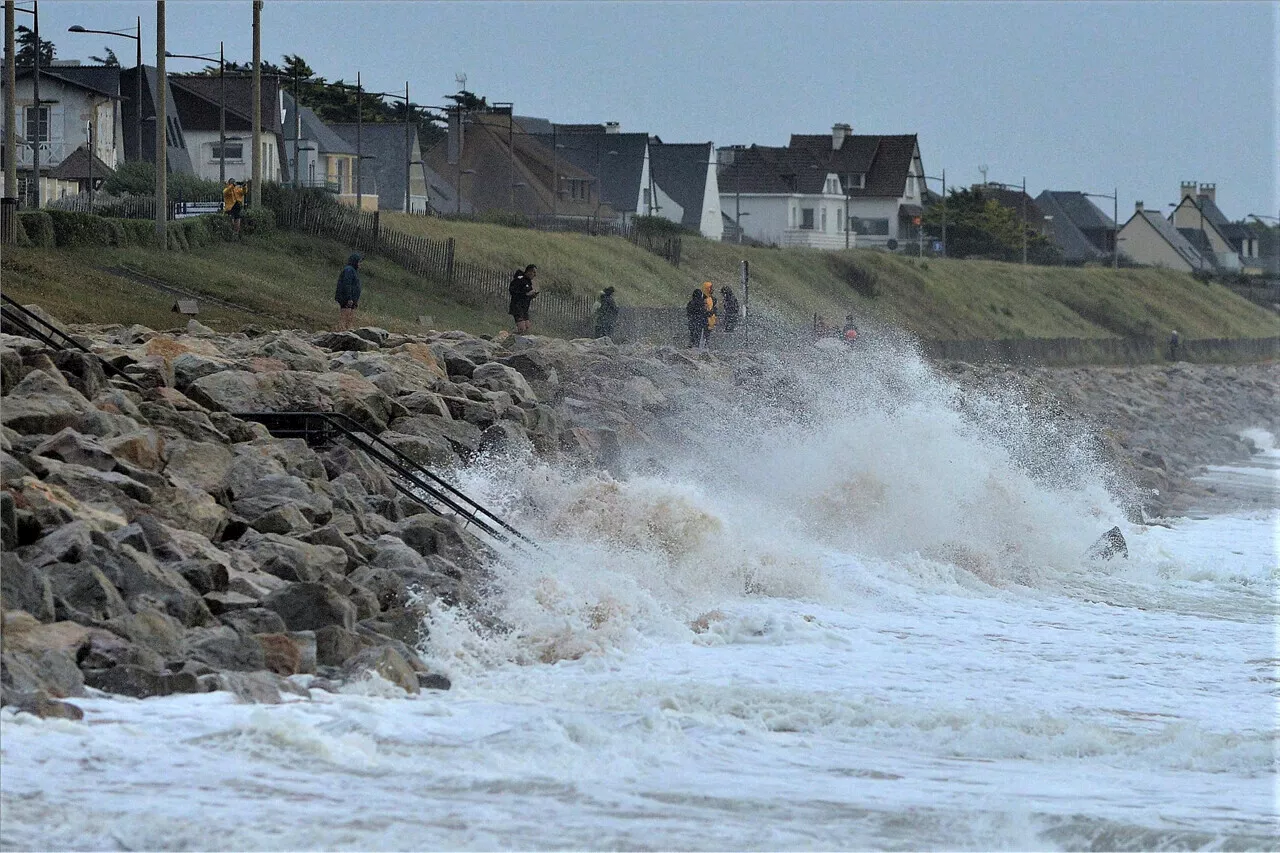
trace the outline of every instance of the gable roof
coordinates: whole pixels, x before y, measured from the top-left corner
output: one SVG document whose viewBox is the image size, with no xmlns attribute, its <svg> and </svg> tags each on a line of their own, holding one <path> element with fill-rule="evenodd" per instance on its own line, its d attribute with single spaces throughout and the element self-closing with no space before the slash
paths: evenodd
<svg viewBox="0 0 1280 853">
<path fill-rule="evenodd" d="M 405 132 L 403 123 L 364 123 L 361 128 L 360 141 L 360 153 L 367 158 L 365 168 L 371 168 L 376 177 L 380 209 L 403 210 L 405 191 Z M 409 161 L 420 161 L 410 167 L 410 195 L 429 195 L 426 178 L 422 170 L 418 128 L 410 125 Z M 355 145 L 357 125 L 353 123 L 336 123 L 325 126 L 349 145 L 352 153 L 356 153 Z M 304 133 L 306 132 L 305 115 L 309 111 L 304 107 Z"/>
<path fill-rule="evenodd" d="M 792 135 L 788 147 L 752 146 L 734 151 L 734 161 L 723 169 L 720 178 L 721 192 L 743 192 L 757 194 L 818 194 L 823 191 L 827 175 L 833 173 L 840 175 L 843 189 L 852 197 L 901 197 L 905 191 L 907 176 L 918 149 L 917 135 L 850 135 L 845 137 L 839 149 L 833 149 L 831 135 Z M 857 175 L 864 175 L 865 186 L 857 186 Z"/>
<path fill-rule="evenodd" d="M 1235 247 L 1239 252 L 1239 233 L 1236 229 L 1229 227 L 1231 224 L 1209 196 L 1199 195 L 1193 201 L 1189 195 L 1184 195 L 1175 209 L 1169 216 L 1171 222 L 1176 216 L 1177 210 L 1190 201 L 1192 209 L 1196 208 L 1197 203 L 1208 228 L 1212 227 L 1223 241 Z"/>
<path fill-rule="evenodd" d="M 1077 227 L 1083 231 L 1094 229 L 1109 231 L 1116 227 L 1116 223 L 1086 196 L 1080 191 L 1057 191 L 1045 190 L 1036 199 L 1038 203 L 1044 201 L 1047 197 L 1052 200 L 1053 205 Z"/>
<path fill-rule="evenodd" d="M 142 71 L 142 104 L 135 104 L 133 97 L 122 99 L 121 123 L 125 129 L 134 127 L 139 106 L 143 123 L 157 116 L 156 94 L 159 80 L 157 70 L 154 66 L 144 65 Z M 182 117 L 174 97 L 174 88 L 166 85 L 166 117 L 175 131 L 180 145 L 166 145 L 167 168 L 170 172 L 195 173 L 190 155 L 186 148 L 182 130 Z M 129 161 L 142 159 L 155 163 L 155 129 L 153 124 L 142 132 L 142 154 L 135 150 L 135 133 L 124 132 L 125 150 L 125 159 Z M 137 68 L 128 68 L 120 70 L 121 90 L 131 93 L 135 91 Z"/>
<path fill-rule="evenodd" d="M 295 104 L 292 98 L 287 92 L 281 97 L 284 108 L 283 133 L 282 137 L 287 144 L 293 142 L 296 123 L 301 123 L 300 139 L 315 141 L 318 152 L 324 154 L 342 154 L 354 156 L 358 153 L 354 143 L 350 142 L 323 121 L 308 107 L 300 106 L 296 120 L 293 112 Z M 366 155 L 372 152 L 365 147 L 366 143 L 362 133 L 361 146 Z M 364 128 L 369 128 L 374 123 L 365 123 Z M 395 126 L 403 133 L 402 125 Z M 351 139 L 354 140 L 354 125 Z"/>
<path fill-rule="evenodd" d="M 82 145 L 65 158 L 54 168 L 49 173 L 50 177 L 67 180 L 88 180 L 90 156 L 87 145 Z M 95 155 L 93 155 L 93 175 L 94 179 L 111 177 L 116 171 Z"/>
<path fill-rule="evenodd" d="M 252 123 L 252 76 L 235 74 L 225 76 L 226 111 L 246 122 Z M 261 106 L 262 124 L 264 131 L 281 134 L 283 129 L 281 118 L 279 76 L 263 74 L 261 78 Z M 189 74 L 185 75 L 168 75 L 170 85 L 200 97 L 207 103 L 217 107 L 221 104 L 221 93 L 220 78 L 216 75 Z M 211 128 L 192 124 L 193 129 L 217 129 L 215 112 L 215 123 Z"/>
<path fill-rule="evenodd" d="M 1046 232 L 1052 242 L 1062 251 L 1064 259 L 1070 262 L 1080 262 L 1104 258 L 1104 253 L 1080 228 L 1059 201 L 1061 195 L 1074 195 L 1069 193 L 1057 193 L 1045 190 L 1036 199 L 1037 206 L 1046 217 L 1052 217 L 1051 221 L 1046 222 Z"/>
<path fill-rule="evenodd" d="M 1200 254 L 1176 228 L 1157 211 L 1144 211 L 1135 211 L 1125 228 L 1136 219 L 1140 218 L 1144 220 L 1191 266 L 1201 268 L 1207 265 L 1206 261 Z"/>
<path fill-rule="evenodd" d="M 564 146 L 558 149 L 559 157 L 599 179 L 601 200 L 615 211 L 622 213 L 635 213 L 642 193 L 641 181 L 649 137 L 647 133 L 610 133 L 603 129 L 580 131 L 582 125 L 566 126 L 556 124 L 556 134 L 530 132 L 529 136 L 548 148 L 554 144 Z M 535 126 L 544 119 L 535 119 L 530 126 Z"/>
<path fill-rule="evenodd" d="M 41 68 L 41 79 L 51 78 L 101 96 L 120 99 L 120 71 L 119 67 L 93 66 L 54 66 L 50 68 Z M 33 75 L 34 68 L 30 66 L 20 66 L 16 69 L 15 80 Z"/>
<path fill-rule="evenodd" d="M 714 143 L 707 143 L 655 144 L 650 146 L 650 166 L 654 180 L 683 210 L 681 225 L 697 230 L 701 228 L 704 199 L 709 168 L 714 162 Z"/>
</svg>

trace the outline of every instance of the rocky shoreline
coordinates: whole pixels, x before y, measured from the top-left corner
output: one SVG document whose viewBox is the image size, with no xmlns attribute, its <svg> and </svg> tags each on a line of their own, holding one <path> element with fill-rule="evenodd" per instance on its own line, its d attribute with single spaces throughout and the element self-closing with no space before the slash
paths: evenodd
<svg viewBox="0 0 1280 853">
<path fill-rule="evenodd" d="M 446 676 L 429 671 L 417 652 L 426 613 L 434 601 L 467 608 L 482 619 L 494 548 L 395 489 L 386 471 L 358 450 L 339 444 L 316 450 L 300 439 L 279 439 L 231 412 L 307 410 L 346 414 L 416 461 L 446 473 L 477 459 L 532 454 L 555 464 L 622 473 L 671 436 L 663 420 L 714 386 L 767 397 L 774 412 L 803 410 L 793 370 L 770 353 L 721 353 L 500 334 L 489 339 L 452 331 L 405 335 L 374 328 L 322 333 L 251 329 L 224 335 L 191 321 L 185 329 L 159 332 L 141 327 L 77 327 L 72 332 L 96 354 L 56 351 L 25 337 L 0 334 L 0 428 L 3 646 L 0 701 L 44 716 L 80 716 L 71 699 L 91 689 L 138 697 L 228 689 L 245 701 L 274 702 L 314 690 L 381 689 L 360 682 L 378 678 L 408 693 L 449 687 Z M 1251 449 L 1234 434 L 1246 426 L 1280 427 L 1273 365 L 1010 370 L 951 364 L 941 369 L 966 388 L 1017 386 L 1032 406 L 1101 427 L 1106 451 L 1135 479 L 1149 511 L 1170 512 L 1195 495 L 1188 479 L 1200 465 L 1237 460 Z M 108 377 L 98 355 L 129 376 Z"/>
</svg>

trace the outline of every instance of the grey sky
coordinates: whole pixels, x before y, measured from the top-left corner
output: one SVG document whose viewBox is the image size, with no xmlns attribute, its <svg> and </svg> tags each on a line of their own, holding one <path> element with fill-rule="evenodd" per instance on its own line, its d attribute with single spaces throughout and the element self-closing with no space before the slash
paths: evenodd
<svg viewBox="0 0 1280 853">
<path fill-rule="evenodd" d="M 456 89 L 454 73 L 466 72 L 469 89 L 494 101 L 513 101 L 518 112 L 565 122 L 620 121 L 624 131 L 649 131 L 670 142 L 785 144 L 790 132 L 822 133 L 841 120 L 866 133 L 918 133 L 926 171 L 958 186 L 980 181 L 979 164 L 989 165 L 988 178 L 1017 184 L 1025 174 L 1032 195 L 1045 188 L 1107 192 L 1119 186 L 1122 222 L 1139 198 L 1151 209 L 1175 201 L 1181 179 L 1217 183 L 1219 205 L 1230 218 L 1280 212 L 1280 179 L 1277 166 L 1280 2 L 784 2 L 550 2 L 318 2 L 267 0 L 264 13 L 263 57 L 300 53 L 320 75 L 354 81 L 358 69 L 369 88 L 395 92 L 408 78 L 415 101 L 436 104 Z M 113 30 L 143 19 L 145 61 L 154 63 L 154 2 L 45 0 L 41 4 L 42 36 L 56 40 L 60 57 L 85 59 L 108 43 L 131 65 L 131 41 L 65 33 L 70 24 Z M 251 57 L 249 0 L 170 1 L 167 6 L 169 50 L 213 54 L 224 38 L 229 59 Z"/>
</svg>

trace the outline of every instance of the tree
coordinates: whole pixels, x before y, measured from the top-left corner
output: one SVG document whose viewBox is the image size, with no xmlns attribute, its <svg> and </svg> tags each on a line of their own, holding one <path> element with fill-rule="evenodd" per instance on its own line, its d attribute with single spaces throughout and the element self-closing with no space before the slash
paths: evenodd
<svg viewBox="0 0 1280 853">
<path fill-rule="evenodd" d="M 1023 237 L 1021 220 L 1016 212 L 984 194 L 981 189 L 953 189 L 948 193 L 946 209 L 948 257 L 959 258 L 977 257 L 1008 261 L 1019 260 L 1022 254 Z M 1029 230 L 1027 237 L 1028 260 L 1037 263 L 1052 264 L 1061 262 L 1061 253 L 1043 235 Z M 942 205 L 939 198 L 927 206 L 924 218 L 925 232 L 935 239 L 941 239 Z"/>
<path fill-rule="evenodd" d="M 15 29 L 15 36 L 18 47 L 16 58 L 16 66 L 35 66 L 35 35 L 33 31 L 24 25 L 18 25 Z M 40 63 L 42 67 L 49 67 L 54 60 L 56 51 L 55 45 L 51 42 L 42 38 L 40 42 Z"/>
<path fill-rule="evenodd" d="M 458 106 L 464 110 L 483 110 L 488 108 L 487 99 L 483 96 L 477 96 L 472 92 L 465 90 L 461 90 L 455 95 L 446 96 L 447 99 L 455 102 Z"/>
<path fill-rule="evenodd" d="M 105 57 L 94 56 L 90 56 L 91 61 L 109 67 L 121 67 L 116 54 L 110 47 L 105 47 L 106 54 Z"/>
</svg>

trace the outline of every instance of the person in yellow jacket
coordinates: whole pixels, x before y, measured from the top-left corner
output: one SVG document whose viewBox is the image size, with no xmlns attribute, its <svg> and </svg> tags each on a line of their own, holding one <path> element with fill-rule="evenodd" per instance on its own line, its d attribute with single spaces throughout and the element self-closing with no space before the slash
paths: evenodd
<svg viewBox="0 0 1280 853">
<path fill-rule="evenodd" d="M 704 282 L 702 285 L 702 290 L 706 312 L 706 327 L 704 335 L 704 346 L 709 346 L 711 333 L 715 328 L 717 321 L 717 304 L 714 294 L 712 282 Z"/>
<path fill-rule="evenodd" d="M 238 183 L 233 179 L 228 179 L 223 191 L 224 213 L 230 217 L 233 234 L 237 239 L 240 235 L 241 220 L 244 206 L 245 189 L 243 185 Z"/>
</svg>

